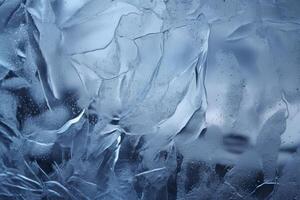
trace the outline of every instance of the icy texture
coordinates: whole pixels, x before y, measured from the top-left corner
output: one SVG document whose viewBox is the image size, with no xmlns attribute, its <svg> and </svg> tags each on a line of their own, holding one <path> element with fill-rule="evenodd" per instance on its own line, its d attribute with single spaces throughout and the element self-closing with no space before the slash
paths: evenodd
<svg viewBox="0 0 300 200">
<path fill-rule="evenodd" d="M 300 199 L 300 87 L 300 0 L 0 0 L 0 199 L 53 200 L 66 199 L 125 200 L 183 200 L 267 199 L 284 200 Z"/>
</svg>

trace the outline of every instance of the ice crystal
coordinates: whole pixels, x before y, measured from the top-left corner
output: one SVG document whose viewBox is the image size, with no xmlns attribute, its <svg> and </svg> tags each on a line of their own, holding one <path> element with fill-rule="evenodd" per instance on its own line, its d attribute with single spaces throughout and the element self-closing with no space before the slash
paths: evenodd
<svg viewBox="0 0 300 200">
<path fill-rule="evenodd" d="M 0 199 L 52 200 L 65 199 L 126 200 L 170 200 L 247 199 L 251 200 L 270 199 L 300 199 L 300 131 L 299 127 L 300 113 L 300 2 L 296 0 L 47 0 L 0 0 Z"/>
</svg>

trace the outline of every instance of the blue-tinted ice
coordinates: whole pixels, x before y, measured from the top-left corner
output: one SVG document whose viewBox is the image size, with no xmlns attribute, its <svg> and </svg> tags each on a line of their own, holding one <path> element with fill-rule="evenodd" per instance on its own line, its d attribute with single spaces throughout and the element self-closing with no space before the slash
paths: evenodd
<svg viewBox="0 0 300 200">
<path fill-rule="evenodd" d="M 61 200 L 65 199 L 106 200 L 209 200 L 234 199 L 259 200 L 263 199 L 286 200 L 300 199 L 300 21 L 300 0 L 0 0 L 0 200 Z"/>
</svg>

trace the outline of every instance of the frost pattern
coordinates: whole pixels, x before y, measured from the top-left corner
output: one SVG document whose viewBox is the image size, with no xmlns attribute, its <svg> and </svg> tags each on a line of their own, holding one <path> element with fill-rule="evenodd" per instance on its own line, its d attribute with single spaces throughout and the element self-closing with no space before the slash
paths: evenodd
<svg viewBox="0 0 300 200">
<path fill-rule="evenodd" d="M 245 199 L 254 200 L 267 199 L 284 200 L 300 199 L 300 130 L 298 125 L 300 118 L 300 2 L 295 0 L 86 0 L 0 0 L 0 199 L 7 200 L 25 199 L 32 200 L 86 199 L 105 200 L 174 200 Z"/>
</svg>

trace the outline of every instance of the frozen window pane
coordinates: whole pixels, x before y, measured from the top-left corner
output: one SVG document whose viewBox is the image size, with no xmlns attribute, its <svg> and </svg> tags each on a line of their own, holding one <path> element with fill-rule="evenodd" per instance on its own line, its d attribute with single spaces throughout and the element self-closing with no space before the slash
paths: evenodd
<svg viewBox="0 0 300 200">
<path fill-rule="evenodd" d="M 300 130 L 299 126 L 300 114 L 300 0 L 90 0 L 0 0 L 0 199 L 52 200 L 75 199 L 118 200 L 169 200 L 248 199 L 252 200 L 271 199 L 295 200 L 300 198 Z"/>
</svg>

